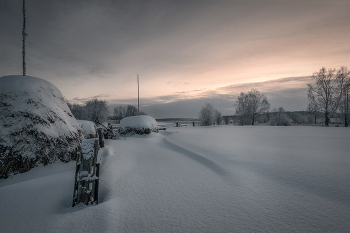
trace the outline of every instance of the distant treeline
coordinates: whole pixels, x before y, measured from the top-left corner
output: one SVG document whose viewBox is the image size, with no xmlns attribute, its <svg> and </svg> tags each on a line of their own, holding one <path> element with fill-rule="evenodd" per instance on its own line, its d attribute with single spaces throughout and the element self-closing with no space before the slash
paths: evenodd
<svg viewBox="0 0 350 233">
<path fill-rule="evenodd" d="M 313 73 L 314 84 L 308 84 L 308 92 L 304 94 L 308 100 L 308 106 L 305 107 L 306 111 L 287 111 L 282 107 L 270 109 L 270 104 L 266 96 L 257 90 L 253 89 L 246 93 L 242 92 L 238 95 L 236 101 L 232 104 L 235 108 L 235 115 L 227 116 L 223 116 L 211 103 L 206 103 L 200 110 L 198 119 L 188 118 L 169 118 L 157 119 L 158 122 L 197 122 L 201 125 L 229 124 L 244 125 L 265 124 L 281 126 L 286 126 L 296 124 L 322 124 L 326 126 L 333 124 L 348 126 L 349 122 L 349 100 L 350 78 L 350 72 L 345 66 L 338 69 L 327 69 L 323 67 L 317 72 Z M 132 105 L 121 105 L 115 108 L 113 116 L 109 116 L 107 104 L 106 100 L 93 99 L 83 104 L 77 104 L 67 103 L 73 115 L 78 119 L 94 121 L 98 116 L 100 121 L 113 120 L 117 123 L 122 119 L 126 117 L 140 115 L 146 115 L 146 113 L 141 111 Z"/>
<path fill-rule="evenodd" d="M 147 115 L 147 113 L 138 110 L 135 106 L 131 105 L 120 105 L 113 109 L 114 115 L 110 116 L 108 107 L 107 106 L 107 101 L 94 98 L 94 99 L 87 101 L 83 104 L 70 103 L 68 100 L 65 100 L 72 113 L 76 119 L 81 120 L 95 121 L 98 116 L 100 122 L 103 122 L 109 120 L 115 121 L 117 124 L 122 119 L 126 117 L 132 116 L 143 115 Z"/>
<path fill-rule="evenodd" d="M 212 105 L 207 103 L 202 108 L 199 114 L 199 118 L 201 125 L 226 124 L 246 125 L 265 124 L 280 126 L 286 126 L 296 124 L 311 124 L 315 125 L 320 124 L 327 126 L 331 124 L 349 126 L 349 106 L 350 72 L 345 66 L 338 69 L 327 69 L 323 67 L 319 71 L 314 73 L 312 77 L 315 83 L 308 85 L 308 91 L 305 95 L 309 101 L 305 111 L 286 111 L 283 107 L 275 108 L 270 111 L 270 103 L 265 95 L 254 89 L 246 93 L 242 92 L 238 95 L 236 101 L 233 105 L 235 108 L 235 115 L 221 117 L 220 113 Z M 221 119 L 219 122 L 219 115 Z"/>
<path fill-rule="evenodd" d="M 321 112 L 316 112 L 311 113 L 308 111 L 285 111 L 281 109 L 273 111 L 264 113 L 258 116 L 255 123 L 260 124 L 281 126 L 300 125 L 324 125 L 324 114 Z M 222 116 L 223 124 L 227 124 L 242 125 L 240 116 L 235 115 Z M 340 125 L 344 124 L 344 115 L 341 113 L 336 113 L 333 118 L 330 119 L 330 124 L 335 125 Z M 245 124 L 250 124 L 250 120 L 246 120 Z"/>
<path fill-rule="evenodd" d="M 157 122 L 185 122 L 198 121 L 198 119 L 188 118 L 163 118 L 161 119 L 156 119 Z"/>
<path fill-rule="evenodd" d="M 101 122 L 103 122 L 107 120 L 109 112 L 108 109 L 106 100 L 100 100 L 96 98 L 93 99 L 85 102 L 85 104 L 80 104 L 72 103 L 67 100 L 66 101 L 66 102 L 72 113 L 76 119 L 81 120 L 95 121 L 97 117 L 98 117 Z"/>
</svg>

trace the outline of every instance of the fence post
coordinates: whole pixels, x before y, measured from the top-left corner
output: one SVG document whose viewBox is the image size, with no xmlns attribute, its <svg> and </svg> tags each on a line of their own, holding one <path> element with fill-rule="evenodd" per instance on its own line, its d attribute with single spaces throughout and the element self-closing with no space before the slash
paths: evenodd
<svg viewBox="0 0 350 233">
<path fill-rule="evenodd" d="M 98 203 L 98 196 L 99 184 L 99 180 L 98 178 L 95 182 L 95 193 L 94 197 L 95 195 L 95 201 L 97 205 Z M 99 177 L 100 165 L 100 163 L 97 163 L 96 166 L 96 176 Z"/>
<path fill-rule="evenodd" d="M 99 144 L 101 148 L 104 147 L 104 136 L 103 129 L 102 128 L 98 128 L 97 131 L 99 139 Z"/>
<path fill-rule="evenodd" d="M 99 147 L 99 143 L 97 138 L 83 140 L 81 144 L 81 152 L 77 159 L 75 176 L 75 180 L 73 196 L 73 201 L 72 205 L 73 207 L 77 204 L 82 203 L 86 205 L 95 203 L 98 204 L 98 192 L 99 168 L 99 164 L 96 164 L 98 153 Z"/>
</svg>

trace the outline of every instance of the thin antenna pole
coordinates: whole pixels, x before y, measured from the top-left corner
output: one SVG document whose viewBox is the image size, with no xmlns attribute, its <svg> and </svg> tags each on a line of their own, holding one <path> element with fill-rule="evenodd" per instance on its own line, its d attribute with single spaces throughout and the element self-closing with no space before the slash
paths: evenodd
<svg viewBox="0 0 350 233">
<path fill-rule="evenodd" d="M 137 73 L 137 77 L 138 89 L 138 115 L 140 115 L 139 106 L 139 76 Z"/>
<path fill-rule="evenodd" d="M 349 91 L 350 84 L 347 84 L 346 87 L 346 99 L 345 114 L 345 127 L 348 127 L 348 118 L 349 102 L 349 95 L 348 91 Z"/>
<path fill-rule="evenodd" d="M 26 23 L 25 10 L 26 12 L 25 7 L 25 0 L 23 0 L 23 5 L 22 9 L 23 13 L 23 27 L 22 34 L 23 38 L 22 53 L 23 62 L 22 64 L 23 72 L 23 76 L 26 76 L 26 69 L 25 54 L 26 56 L 25 51 L 25 40 L 27 35 L 26 32 Z"/>
</svg>

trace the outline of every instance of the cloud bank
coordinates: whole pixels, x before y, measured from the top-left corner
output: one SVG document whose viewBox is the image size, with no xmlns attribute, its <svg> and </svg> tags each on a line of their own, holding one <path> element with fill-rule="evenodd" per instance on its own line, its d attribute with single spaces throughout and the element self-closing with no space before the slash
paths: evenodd
<svg viewBox="0 0 350 233">
<path fill-rule="evenodd" d="M 224 115 L 231 115 L 235 114 L 234 104 L 237 96 L 241 92 L 249 92 L 252 88 L 256 89 L 267 96 L 272 108 L 282 107 L 286 110 L 291 111 L 296 111 L 305 110 L 307 105 L 307 84 L 313 82 L 311 75 L 304 77 L 292 77 L 284 78 L 262 82 L 255 82 L 230 85 L 214 89 L 215 90 L 196 90 L 181 92 L 171 95 L 160 96 L 153 98 L 140 98 L 140 106 L 141 110 L 156 118 L 188 117 L 193 118 L 197 118 L 201 107 L 206 103 L 211 103 Z M 108 102 L 111 109 L 119 105 L 130 104 L 137 105 L 137 98 L 131 99 L 110 99 Z"/>
</svg>

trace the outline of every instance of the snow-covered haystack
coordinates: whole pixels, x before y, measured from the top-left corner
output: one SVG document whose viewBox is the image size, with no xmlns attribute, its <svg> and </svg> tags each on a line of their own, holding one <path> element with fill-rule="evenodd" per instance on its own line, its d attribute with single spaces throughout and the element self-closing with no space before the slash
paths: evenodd
<svg viewBox="0 0 350 233">
<path fill-rule="evenodd" d="M 149 116 L 143 115 L 139 116 L 133 116 L 124 118 L 120 121 L 120 125 L 125 128 L 127 134 L 128 133 L 134 133 L 142 135 L 144 134 L 148 134 L 152 132 L 158 132 L 158 125 L 155 119 Z"/>
<path fill-rule="evenodd" d="M 81 128 L 77 121 L 71 113 L 60 91 L 52 84 L 42 79 L 28 76 L 5 76 L 0 78 L 0 178 L 5 178 L 11 173 L 26 172 L 38 164 L 46 164 L 55 162 L 57 159 L 66 162 L 76 158 L 82 137 Z"/>
<path fill-rule="evenodd" d="M 97 136 L 96 130 L 96 126 L 94 122 L 85 120 L 78 120 L 78 122 L 80 125 L 83 131 L 84 132 L 82 132 L 85 139 L 96 138 Z"/>
</svg>

